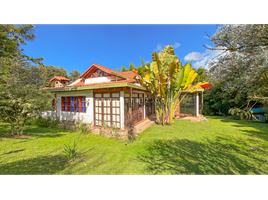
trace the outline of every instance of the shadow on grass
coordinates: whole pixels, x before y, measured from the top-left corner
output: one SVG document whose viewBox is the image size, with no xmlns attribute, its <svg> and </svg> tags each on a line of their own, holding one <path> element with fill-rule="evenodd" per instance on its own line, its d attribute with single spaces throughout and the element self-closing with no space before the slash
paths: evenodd
<svg viewBox="0 0 268 200">
<path fill-rule="evenodd" d="M 256 129 L 257 130 L 245 130 L 241 129 L 242 132 L 246 133 L 246 135 L 254 137 L 258 139 L 261 139 L 265 141 L 268 141 L 268 124 L 266 123 L 250 122 L 243 120 L 236 120 L 225 117 L 220 118 L 221 121 L 227 123 L 231 122 L 232 123 L 236 123 L 236 124 L 231 126 L 239 128 L 244 128 L 248 127 Z M 209 117 L 215 119 L 219 119 L 219 117 Z"/>
<path fill-rule="evenodd" d="M 24 131 L 23 136 L 29 136 L 41 138 L 54 138 L 61 137 L 72 131 L 63 129 L 47 128 L 37 127 L 33 127 L 27 126 Z M 5 128 L 0 129 L 0 138 L 2 137 L 6 137 L 11 136 L 10 128 L 10 126 L 6 125 L 2 125 L 0 126 L 5 126 Z M 13 137 L 15 138 L 18 139 L 28 139 L 26 138 L 20 137 L 22 138 Z"/>
<path fill-rule="evenodd" d="M 185 139 L 175 139 L 173 140 L 156 140 L 147 146 L 145 153 L 139 155 L 138 159 L 146 164 L 148 171 L 154 174 L 224 174 L 246 174 L 250 173 L 259 174 L 264 174 L 261 168 L 255 169 L 256 165 L 241 159 L 241 155 L 250 157 L 250 151 L 238 149 L 238 146 L 229 144 L 220 144 L 217 142 L 204 143 L 192 141 Z M 255 160 L 257 165 L 266 160 Z M 236 155 L 240 153 L 240 156 Z"/>
<path fill-rule="evenodd" d="M 64 156 L 56 155 L 58 156 L 41 156 L 31 159 L 20 160 L 2 165 L 0 163 L 0 173 L 1 175 L 6 174 L 16 175 L 23 174 L 54 174 L 61 171 L 65 168 L 68 163 L 68 162 Z"/>
<path fill-rule="evenodd" d="M 18 153 L 25 150 L 26 149 L 20 149 L 18 150 L 10 151 L 6 153 L 1 154 L 0 156 L 5 155 L 11 154 L 14 153 Z"/>
</svg>

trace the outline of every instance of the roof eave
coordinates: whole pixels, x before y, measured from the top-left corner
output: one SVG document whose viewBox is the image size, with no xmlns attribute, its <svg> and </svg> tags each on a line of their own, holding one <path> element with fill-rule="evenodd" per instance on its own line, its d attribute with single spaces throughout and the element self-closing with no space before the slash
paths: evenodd
<svg viewBox="0 0 268 200">
<path fill-rule="evenodd" d="M 91 86 L 77 87 L 68 88 L 64 87 L 66 88 L 54 89 L 46 89 L 50 92 L 58 92 L 75 91 L 85 90 L 98 89 L 107 88 L 124 87 L 128 87 L 137 89 L 146 90 L 148 90 L 144 87 L 129 83 L 118 83 L 116 84 L 100 85 Z"/>
</svg>

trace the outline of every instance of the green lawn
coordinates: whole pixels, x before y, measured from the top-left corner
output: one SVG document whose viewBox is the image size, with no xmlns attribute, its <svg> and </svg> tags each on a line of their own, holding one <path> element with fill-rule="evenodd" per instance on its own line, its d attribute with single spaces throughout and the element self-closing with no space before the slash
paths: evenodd
<svg viewBox="0 0 268 200">
<path fill-rule="evenodd" d="M 154 125 L 149 128 L 140 135 L 135 142 L 126 145 L 125 142 L 101 137 L 93 134 L 82 135 L 80 145 L 78 151 L 83 154 L 74 162 L 67 162 L 62 152 L 64 143 L 69 144 L 77 137 L 78 132 L 67 131 L 60 129 L 55 129 L 32 127 L 27 127 L 24 132 L 31 137 L 21 139 L 17 138 L 8 138 L 4 137 L 9 131 L 9 125 L 0 125 L 0 174 L 268 174 L 268 125 L 266 124 L 244 122 L 221 117 L 207 117 L 210 123 L 195 123 L 188 121 L 175 121 L 174 125 L 165 127 Z"/>
</svg>

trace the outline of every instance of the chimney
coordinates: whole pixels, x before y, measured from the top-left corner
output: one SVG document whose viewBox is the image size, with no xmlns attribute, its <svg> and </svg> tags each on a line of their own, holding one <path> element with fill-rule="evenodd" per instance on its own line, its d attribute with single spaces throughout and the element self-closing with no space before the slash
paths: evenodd
<svg viewBox="0 0 268 200">
<path fill-rule="evenodd" d="M 55 77 L 51 79 L 50 82 L 55 82 L 55 87 L 63 87 L 67 86 L 69 81 L 71 80 L 65 77 L 59 76 L 53 76 Z"/>
</svg>

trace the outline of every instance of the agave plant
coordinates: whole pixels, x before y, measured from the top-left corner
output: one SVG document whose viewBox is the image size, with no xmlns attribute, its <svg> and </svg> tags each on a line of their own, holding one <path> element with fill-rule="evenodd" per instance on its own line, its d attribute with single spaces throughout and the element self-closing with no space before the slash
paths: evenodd
<svg viewBox="0 0 268 200">
<path fill-rule="evenodd" d="M 140 79 L 145 87 L 147 87 L 155 98 L 156 108 L 156 112 L 158 120 L 162 122 L 164 126 L 167 122 L 171 124 L 173 121 L 174 113 L 176 109 L 185 96 L 176 104 L 176 102 L 179 98 L 182 90 L 186 89 L 193 84 L 192 83 L 197 76 L 196 70 L 192 68 L 190 63 L 186 63 L 183 67 L 181 63 L 176 54 L 175 56 L 173 46 L 169 45 L 159 52 L 159 56 L 156 51 L 152 55 L 152 62 L 150 66 L 143 66 L 145 70 L 141 72 L 134 71 Z M 193 92 L 199 87 L 206 83 L 198 82 L 189 92 Z"/>
</svg>

